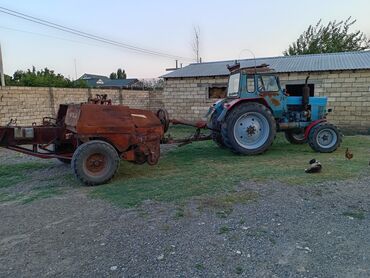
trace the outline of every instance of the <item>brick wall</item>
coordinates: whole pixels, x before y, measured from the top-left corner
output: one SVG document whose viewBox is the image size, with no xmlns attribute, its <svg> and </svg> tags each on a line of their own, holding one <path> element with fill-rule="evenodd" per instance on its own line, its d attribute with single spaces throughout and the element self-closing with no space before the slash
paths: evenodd
<svg viewBox="0 0 370 278">
<path fill-rule="evenodd" d="M 358 132 L 370 134 L 370 70 L 353 71 L 311 73 L 309 83 L 314 84 L 315 88 L 315 96 L 328 96 L 328 107 L 333 109 L 333 112 L 328 116 L 329 120 L 336 124 L 347 132 Z M 217 100 L 208 98 L 208 87 L 214 84 L 219 84 L 227 82 L 227 77 L 217 77 L 213 78 L 174 78 L 166 80 L 163 96 L 165 107 L 169 112 L 172 118 L 181 118 L 191 120 L 203 118 L 210 105 Z M 279 74 L 282 85 L 291 84 L 303 84 L 308 73 L 293 73 L 291 74 Z"/>
<path fill-rule="evenodd" d="M 16 87 L 0 87 L 0 125 L 4 125 L 8 123 L 11 118 L 16 119 L 19 125 L 29 125 L 35 122 L 40 125 L 43 117 L 47 116 L 52 117 L 57 113 L 59 104 L 64 103 L 77 103 L 86 102 L 89 96 L 94 96 L 97 94 L 107 94 L 112 100 L 114 104 L 123 104 L 134 108 L 149 109 L 153 109 L 163 106 L 160 100 L 162 95 L 162 91 L 142 91 L 130 90 L 86 89 L 52 88 Z M 153 102 L 153 108 L 151 105 Z"/>
<path fill-rule="evenodd" d="M 203 118 L 211 104 L 215 103 L 215 99 L 208 99 L 208 88 L 218 84 L 227 84 L 227 78 L 223 77 L 213 77 L 211 78 L 195 78 L 173 79 L 169 79 L 165 81 L 165 88 L 163 94 L 163 99 L 165 107 L 168 111 L 171 118 L 174 118 L 190 120 L 197 120 Z"/>
</svg>

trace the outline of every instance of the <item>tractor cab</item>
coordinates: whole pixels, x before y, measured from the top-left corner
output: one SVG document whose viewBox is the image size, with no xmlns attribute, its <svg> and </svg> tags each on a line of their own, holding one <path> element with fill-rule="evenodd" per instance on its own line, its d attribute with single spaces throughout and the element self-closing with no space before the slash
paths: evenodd
<svg viewBox="0 0 370 278">
<path fill-rule="evenodd" d="M 241 98 L 256 97 L 260 96 L 267 92 L 281 93 L 283 94 L 280 84 L 279 79 L 266 65 L 262 65 L 262 67 L 250 68 L 243 68 L 232 72 L 229 77 L 227 96 L 229 98 L 233 98 L 237 97 Z"/>
<path fill-rule="evenodd" d="M 262 104 L 268 107 L 270 107 L 274 117 L 281 117 L 286 109 L 286 100 L 287 96 L 282 88 L 281 89 L 279 78 L 275 75 L 274 71 L 265 64 L 253 67 L 240 68 L 240 64 L 238 63 L 232 66 L 228 66 L 230 73 L 227 90 L 227 97 L 223 100 L 216 103 L 213 108 L 220 113 L 224 110 L 225 106 L 233 105 L 237 102 L 242 101 L 254 101 Z"/>
</svg>

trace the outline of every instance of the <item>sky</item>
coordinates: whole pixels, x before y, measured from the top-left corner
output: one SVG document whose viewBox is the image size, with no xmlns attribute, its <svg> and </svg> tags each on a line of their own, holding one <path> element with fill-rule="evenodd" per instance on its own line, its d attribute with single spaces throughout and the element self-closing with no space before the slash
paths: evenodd
<svg viewBox="0 0 370 278">
<path fill-rule="evenodd" d="M 326 23 L 332 20 L 343 20 L 351 16 L 357 21 L 351 30 L 360 30 L 370 37 L 370 1 L 366 0 L 314 0 L 308 1 L 286 0 L 275 1 L 271 0 L 258 1 L 246 0 L 242 1 L 200 0 L 177 1 L 163 0 L 154 1 L 146 0 L 125 1 L 113 0 L 100 1 L 90 0 L 56 0 L 52 1 L 42 0 L 0 0 L 0 6 L 9 9 L 112 40 L 185 58 L 179 61 L 184 66 L 192 62 L 194 58 L 192 43 L 195 27 L 200 26 L 200 54 L 203 61 L 231 60 L 252 57 L 251 51 L 258 57 L 281 56 L 283 51 L 310 25 L 321 19 Z M 17 70 L 25 70 L 34 66 L 38 69 L 47 67 L 72 79 L 78 78 L 85 73 L 107 75 L 119 68 L 124 68 L 129 78 L 155 78 L 166 73 L 165 69 L 175 67 L 175 59 L 144 54 L 80 37 L 0 13 L 0 42 L 2 49 L 4 68 L 5 73 L 11 75 Z"/>
</svg>

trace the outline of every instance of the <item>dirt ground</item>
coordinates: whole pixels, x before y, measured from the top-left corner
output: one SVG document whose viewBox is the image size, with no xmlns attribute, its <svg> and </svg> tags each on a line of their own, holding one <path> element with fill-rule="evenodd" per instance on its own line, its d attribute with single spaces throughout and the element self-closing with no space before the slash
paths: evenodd
<svg viewBox="0 0 370 278">
<path fill-rule="evenodd" d="M 86 187 L 67 187 L 63 194 L 24 203 L 13 201 L 0 202 L 0 277 L 370 277 L 370 176 L 366 173 L 362 177 L 348 181 L 306 185 L 287 185 L 273 181 L 265 183 L 243 182 L 235 190 L 255 193 L 256 198 L 247 203 L 234 205 L 233 210 L 222 213 L 211 208 L 199 209 L 199 201 L 195 198 L 181 204 L 146 202 L 137 208 L 125 209 L 114 206 L 103 200 L 91 198 Z M 52 175 L 69 171 L 69 167 L 56 161 L 49 161 L 46 170 L 36 172 L 48 178 Z M 2 151 L 0 162 L 15 163 L 29 158 Z"/>
</svg>

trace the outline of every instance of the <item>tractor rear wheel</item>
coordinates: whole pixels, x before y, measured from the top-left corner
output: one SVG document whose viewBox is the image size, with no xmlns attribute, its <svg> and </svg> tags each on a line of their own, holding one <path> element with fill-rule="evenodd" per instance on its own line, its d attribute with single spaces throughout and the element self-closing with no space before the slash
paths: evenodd
<svg viewBox="0 0 370 278">
<path fill-rule="evenodd" d="M 221 123 L 217 121 L 217 119 L 219 115 L 215 111 L 211 117 L 211 129 L 212 127 L 211 135 L 212 139 L 220 148 L 224 148 L 226 147 L 221 134 Z"/>
<path fill-rule="evenodd" d="M 256 155 L 265 152 L 272 144 L 276 134 L 276 122 L 270 110 L 264 105 L 257 103 L 245 103 L 247 104 L 242 104 L 234 108 L 227 116 L 225 121 L 222 126 L 222 134 L 225 145 L 230 145 L 232 151 L 239 154 L 250 155 Z"/>
<path fill-rule="evenodd" d="M 295 129 L 293 130 L 289 130 L 285 131 L 285 137 L 289 143 L 290 142 L 292 144 L 302 144 L 307 143 L 307 141 L 305 137 L 304 130 L 302 129 Z"/>
<path fill-rule="evenodd" d="M 308 138 L 308 142 L 310 146 L 314 151 L 322 153 L 330 153 L 336 150 L 341 144 L 343 135 L 337 127 L 332 124 L 325 122 L 315 125 L 310 131 Z"/>
<path fill-rule="evenodd" d="M 117 152 L 113 146 L 106 142 L 98 140 L 92 140 L 81 145 L 77 148 L 72 158 L 71 166 L 77 178 L 82 182 L 87 185 L 98 185 L 106 183 L 113 178 L 118 168 L 119 164 L 119 157 Z"/>
</svg>

